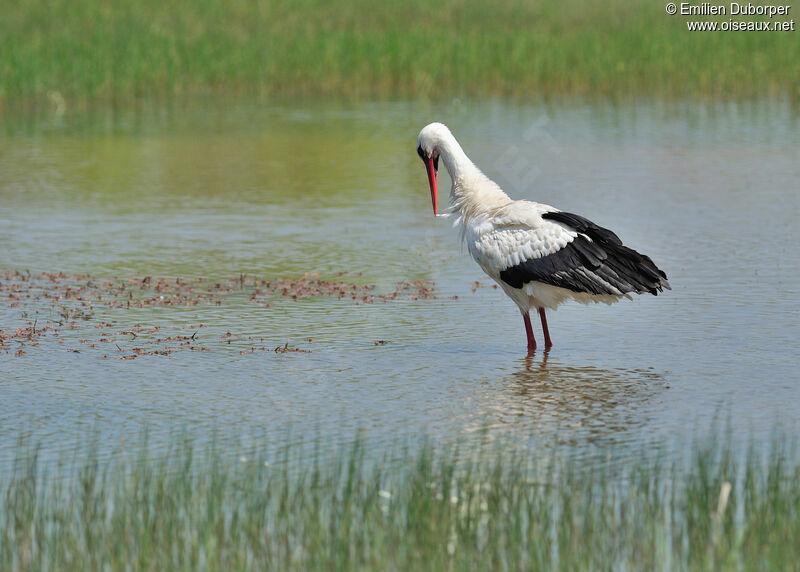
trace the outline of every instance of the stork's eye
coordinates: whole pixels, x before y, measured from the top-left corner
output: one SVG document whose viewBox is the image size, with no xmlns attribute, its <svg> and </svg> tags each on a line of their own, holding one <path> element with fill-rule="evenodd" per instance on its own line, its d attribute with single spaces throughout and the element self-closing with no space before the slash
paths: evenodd
<svg viewBox="0 0 800 572">
<path fill-rule="evenodd" d="M 417 151 L 418 154 L 423 161 L 427 158 L 425 153 L 421 146 L 418 146 Z"/>
</svg>

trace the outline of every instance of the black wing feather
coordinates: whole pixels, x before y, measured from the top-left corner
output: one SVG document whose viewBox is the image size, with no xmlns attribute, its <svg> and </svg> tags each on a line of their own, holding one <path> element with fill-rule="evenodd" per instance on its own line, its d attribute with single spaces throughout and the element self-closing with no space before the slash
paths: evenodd
<svg viewBox="0 0 800 572">
<path fill-rule="evenodd" d="M 542 217 L 562 224 L 579 233 L 573 241 L 560 250 L 544 257 L 527 260 L 501 271 L 500 278 L 512 287 L 521 288 L 527 282 L 535 281 L 568 289 L 572 291 L 600 295 L 612 295 L 648 292 L 655 295 L 664 288 L 670 289 L 666 274 L 655 265 L 649 257 L 625 246 L 616 234 L 578 215 L 561 211 L 544 213 Z"/>
</svg>

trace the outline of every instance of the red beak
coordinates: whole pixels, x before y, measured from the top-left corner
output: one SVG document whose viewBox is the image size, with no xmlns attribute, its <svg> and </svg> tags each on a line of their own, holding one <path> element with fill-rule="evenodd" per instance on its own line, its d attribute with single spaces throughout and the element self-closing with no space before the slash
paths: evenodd
<svg viewBox="0 0 800 572">
<path fill-rule="evenodd" d="M 437 172 L 433 157 L 425 159 L 425 164 L 430 188 L 432 204 L 434 215 L 437 215 L 437 204 L 438 200 L 437 191 Z"/>
</svg>

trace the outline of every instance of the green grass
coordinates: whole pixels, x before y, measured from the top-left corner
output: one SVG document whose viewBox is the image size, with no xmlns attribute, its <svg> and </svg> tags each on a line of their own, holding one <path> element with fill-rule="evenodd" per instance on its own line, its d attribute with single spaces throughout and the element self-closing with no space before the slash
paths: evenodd
<svg viewBox="0 0 800 572">
<path fill-rule="evenodd" d="M 462 451 L 425 444 L 399 451 L 382 461 L 372 462 L 358 443 L 331 462 L 299 462 L 290 452 L 277 464 L 267 465 L 254 454 L 245 459 L 212 446 L 198 447 L 183 439 L 159 457 L 140 445 L 139 453 L 99 458 L 91 449 L 74 465 L 39 464 L 35 451 L 20 443 L 16 467 L 0 477 L 0 569 L 98 570 L 103 569 L 187 570 L 358 569 L 632 569 L 792 569 L 800 552 L 800 461 L 794 449 L 779 444 L 737 460 L 726 445 L 695 446 L 687 461 L 668 461 L 654 453 L 588 470 L 555 454 L 520 451 L 499 454 L 494 446 Z"/>
<path fill-rule="evenodd" d="M 683 98 L 800 97 L 800 32 L 688 32 L 685 16 L 667 16 L 662 3 L 640 0 L 487 3 L 476 0 L 381 2 L 374 0 L 275 0 L 193 0 L 124 2 L 117 0 L 22 0 L 0 0 L 0 103 L 53 101 L 75 107 L 100 100 L 113 101 L 206 94 L 273 96 L 331 96 L 348 98 L 541 97 L 571 96 L 629 99 L 645 96 Z"/>
</svg>

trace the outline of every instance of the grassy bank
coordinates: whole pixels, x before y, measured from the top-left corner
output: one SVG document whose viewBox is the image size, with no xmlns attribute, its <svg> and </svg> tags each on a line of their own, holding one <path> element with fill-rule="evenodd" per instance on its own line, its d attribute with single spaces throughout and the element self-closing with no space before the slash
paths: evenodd
<svg viewBox="0 0 800 572">
<path fill-rule="evenodd" d="M 487 3 L 476 0 L 411 1 L 390 3 L 367 0 L 242 1 L 194 0 L 126 2 L 95 0 L 77 3 L 66 0 L 3 1 L 0 22 L 0 102 L 35 101 L 75 107 L 95 101 L 204 94 L 290 95 L 411 98 L 420 97 L 516 97 L 561 96 L 633 98 L 645 95 L 667 98 L 708 97 L 800 96 L 800 68 L 797 64 L 800 32 L 688 32 L 685 16 L 667 16 L 663 4 L 637 0 L 534 2 Z"/>
<path fill-rule="evenodd" d="M 59 469 L 37 467 L 36 456 L 22 446 L 14 475 L 0 477 L 0 569 L 222 569 L 609 569 L 614 568 L 649 569 L 789 569 L 795 566 L 800 544 L 800 458 L 780 446 L 737 463 L 725 447 L 696 447 L 689 461 L 666 463 L 650 454 L 611 469 L 579 470 L 574 463 L 531 452 L 506 456 L 421 446 L 399 453 L 390 461 L 367 463 L 360 446 L 344 452 L 335 463 L 269 465 L 255 455 L 243 458 L 211 448 L 194 448 L 184 441 L 163 457 L 151 458 L 145 453 L 101 462 L 91 452 L 78 465 Z"/>
</svg>

